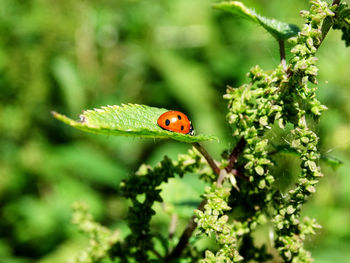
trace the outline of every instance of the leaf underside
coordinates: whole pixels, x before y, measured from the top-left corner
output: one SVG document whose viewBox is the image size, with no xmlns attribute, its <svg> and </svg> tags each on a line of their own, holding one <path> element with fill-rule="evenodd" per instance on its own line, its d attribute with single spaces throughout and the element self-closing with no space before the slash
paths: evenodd
<svg viewBox="0 0 350 263">
<path fill-rule="evenodd" d="M 225 2 L 214 4 L 214 8 L 216 8 L 233 14 L 243 18 L 247 19 L 260 25 L 266 29 L 270 34 L 278 40 L 285 40 L 293 36 L 297 35 L 300 30 L 296 25 L 290 24 L 273 19 L 267 18 L 258 14 L 253 10 L 248 8 L 238 1 L 231 1 L 229 2 Z"/>
<path fill-rule="evenodd" d="M 189 143 L 212 140 L 218 140 L 216 136 L 200 135 L 193 136 L 164 130 L 158 126 L 157 121 L 160 115 L 168 111 L 167 109 L 152 107 L 144 105 L 131 104 L 121 105 L 122 106 L 117 105 L 102 107 L 98 109 L 84 111 L 80 116 L 80 120 L 76 121 L 56 112 L 52 112 L 53 116 L 57 119 L 71 126 L 84 131 L 94 133 L 121 136 L 131 136 L 147 138 L 167 138 Z"/>
</svg>

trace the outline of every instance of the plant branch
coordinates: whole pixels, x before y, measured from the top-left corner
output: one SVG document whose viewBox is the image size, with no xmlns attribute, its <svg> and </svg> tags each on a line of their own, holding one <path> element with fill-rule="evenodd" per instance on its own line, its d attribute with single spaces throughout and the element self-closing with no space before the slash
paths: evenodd
<svg viewBox="0 0 350 263">
<path fill-rule="evenodd" d="M 244 149 L 246 142 L 244 138 L 242 137 L 237 144 L 231 153 L 229 157 L 229 162 L 225 169 L 220 171 L 220 174 L 217 180 L 217 184 L 218 186 L 222 186 L 222 183 L 223 181 L 226 177 L 228 173 L 231 173 L 238 177 L 239 177 L 247 181 L 249 181 L 249 179 L 245 176 L 243 174 L 239 173 L 237 169 L 233 169 L 234 166 L 238 158 L 238 157 Z"/>
<path fill-rule="evenodd" d="M 245 139 L 242 137 L 239 141 L 235 147 L 232 151 L 229 157 L 229 162 L 225 169 L 227 173 L 231 173 L 238 177 L 239 177 L 246 181 L 249 181 L 249 178 L 242 173 L 240 173 L 239 169 L 234 169 L 234 166 L 237 161 L 238 157 L 243 151 L 245 147 L 246 143 Z M 223 181 L 224 178 L 219 178 L 217 183 L 219 184 L 221 183 L 219 180 Z"/>
<path fill-rule="evenodd" d="M 231 172 L 233 170 L 234 164 L 235 164 L 240 153 L 243 152 L 244 148 L 246 144 L 246 142 L 244 138 L 242 137 L 237 144 L 231 153 L 229 157 L 229 162 L 226 168 L 225 168 L 227 172 Z"/>
<path fill-rule="evenodd" d="M 284 40 L 278 40 L 279 47 L 280 57 L 281 63 L 283 67 L 283 69 L 286 71 L 287 70 L 286 59 L 285 47 Z"/>
</svg>

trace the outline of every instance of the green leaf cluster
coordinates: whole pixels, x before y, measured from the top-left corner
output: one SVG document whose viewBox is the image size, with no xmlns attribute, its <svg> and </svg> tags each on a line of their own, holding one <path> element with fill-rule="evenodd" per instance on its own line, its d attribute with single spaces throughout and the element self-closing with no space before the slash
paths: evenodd
<svg viewBox="0 0 350 263">
<path fill-rule="evenodd" d="M 150 262 L 221 262 L 238 260 L 242 262 L 307 261 L 312 257 L 317 262 L 345 263 L 350 256 L 349 200 L 350 184 L 350 162 L 329 158 L 329 153 L 345 160 L 350 159 L 350 115 L 348 71 L 350 56 L 340 38 L 349 43 L 349 0 L 326 0 L 337 4 L 328 8 L 313 1 L 313 10 L 301 12 L 308 24 L 305 30 L 301 18 L 295 17 L 308 1 L 256 1 L 228 2 L 212 10 L 212 0 L 98 1 L 42 1 L 0 0 L 0 263 L 31 263 L 96 262 L 100 263 L 137 262 L 136 255 L 143 246 L 146 256 L 141 259 Z M 160 134 L 154 118 L 152 124 L 144 123 L 144 116 L 160 114 L 160 110 L 173 109 L 174 105 L 188 114 L 198 133 L 213 134 L 220 138 L 220 143 L 205 144 L 218 167 L 215 171 L 198 152 L 185 153 L 188 149 L 187 136 L 174 140 L 174 135 Z M 78 115 L 91 107 L 99 108 L 86 115 L 98 126 L 80 127 L 86 131 L 105 135 L 85 134 L 53 118 L 49 112 L 54 109 L 78 122 L 56 115 L 73 125 L 81 125 Z M 286 43 L 286 63 L 277 70 L 279 45 L 288 39 L 288 32 L 293 26 L 282 22 L 294 22 L 301 28 L 292 43 Z M 194 211 L 198 205 L 196 222 L 202 226 L 192 233 L 188 241 L 178 242 L 188 225 L 195 228 Z M 139 105 L 121 105 L 126 102 L 137 102 L 158 107 L 137 115 Z M 73 226 L 70 205 L 78 199 L 88 203 L 90 211 L 81 203 L 74 204 Z M 225 94 L 233 99 L 220 100 L 227 84 L 234 87 Z M 322 226 L 320 231 L 315 220 L 298 215 L 313 215 Z M 230 110 L 230 124 L 225 123 L 225 115 Z M 320 164 L 326 176 L 318 178 Z M 246 130 L 244 144 L 238 136 Z M 338 171 L 328 169 L 327 165 L 339 166 Z M 179 244 L 186 244 L 176 253 L 172 253 Z M 261 66 L 248 70 L 257 60 Z M 328 107 L 328 112 L 313 96 Z M 239 89 L 240 83 L 246 83 L 246 88 Z M 97 105 L 118 105 L 104 108 Z M 331 27 L 339 30 L 327 33 Z M 180 151 L 186 155 L 176 157 Z"/>
<path fill-rule="evenodd" d="M 305 23 L 300 32 L 297 27 L 260 16 L 239 2 L 216 3 L 215 7 L 254 21 L 262 26 L 280 42 L 292 37 L 289 41 L 293 44 L 292 56 L 287 65 L 280 64 L 273 71 L 265 71 L 257 65 L 248 72 L 249 82 L 237 88 L 229 87 L 223 98 L 228 101 L 227 121 L 233 129 L 233 136 L 244 142 L 240 151 L 236 156 L 225 158 L 216 164 L 220 171 L 214 170 L 219 178 L 217 181 L 213 173 L 207 173 L 208 166 L 196 151 L 191 151 L 174 162 L 167 157 L 154 168 L 144 165 L 132 176 L 121 183 L 121 194 L 131 202 L 127 218 L 128 227 L 132 231 L 124 240 L 114 243 L 101 252 L 109 258 L 117 258 L 124 262 L 146 262 L 169 259 L 169 242 L 163 241 L 165 253 L 161 255 L 155 249 L 155 234 L 151 232 L 151 219 L 155 215 L 154 204 L 162 201 L 160 186 L 175 176 L 183 177 L 187 173 L 196 173 L 210 184 L 206 189 L 203 197 L 204 207 L 199 207 L 195 212 L 194 222 L 198 225 L 198 234 L 207 236 L 214 235 L 217 249 L 204 249 L 205 257 L 199 261 L 203 263 L 216 262 L 239 262 L 252 260 L 267 261 L 272 257 L 266 250 L 266 246 L 257 247 L 254 243 L 253 234 L 259 226 L 271 221 L 275 232 L 274 244 L 284 262 L 312 262 L 311 254 L 304 248 L 304 241 L 320 227 L 315 220 L 307 217 L 301 218 L 301 210 L 308 197 L 316 191 L 316 186 L 322 174 L 319 164 L 321 156 L 318 149 L 318 136 L 310 127 L 310 120 L 318 120 L 323 111 L 327 109 L 316 97 L 318 71 L 315 54 L 329 29 L 337 10 L 337 6 L 331 6 L 322 0 L 310 0 L 310 11 L 301 11 Z M 53 113 L 56 118 L 78 129 L 95 133 L 152 138 L 168 138 L 190 143 L 214 139 L 214 137 L 203 135 L 193 136 L 175 133 L 163 130 L 156 124 L 159 116 L 168 110 L 141 105 L 128 104 L 120 106 L 110 106 L 84 112 L 77 122 L 57 113 Z M 292 138 L 290 146 L 300 159 L 300 171 L 295 182 L 285 194 L 274 184 L 277 176 L 272 167 L 278 165 L 271 154 L 272 143 L 266 135 L 273 128 L 284 130 L 286 125 L 293 126 L 288 135 Z M 184 252 L 198 255 L 202 252 L 193 247 Z M 89 256 L 97 258 L 103 258 L 97 250 Z M 233 158 L 234 169 L 228 167 Z"/>
</svg>

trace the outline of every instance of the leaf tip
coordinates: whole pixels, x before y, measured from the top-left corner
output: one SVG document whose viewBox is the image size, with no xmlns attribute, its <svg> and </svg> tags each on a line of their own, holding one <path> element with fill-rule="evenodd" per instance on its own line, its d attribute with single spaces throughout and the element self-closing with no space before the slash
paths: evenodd
<svg viewBox="0 0 350 263">
<path fill-rule="evenodd" d="M 67 124 L 72 125 L 72 124 L 74 121 L 66 116 L 57 112 L 53 111 L 51 111 L 51 113 L 55 119 L 56 118 L 58 120 L 59 120 Z"/>
</svg>

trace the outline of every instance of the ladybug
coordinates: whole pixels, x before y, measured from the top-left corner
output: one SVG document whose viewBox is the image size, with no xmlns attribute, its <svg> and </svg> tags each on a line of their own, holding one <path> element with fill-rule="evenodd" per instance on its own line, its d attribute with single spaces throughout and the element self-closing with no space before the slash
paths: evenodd
<svg viewBox="0 0 350 263">
<path fill-rule="evenodd" d="M 194 131 L 191 122 L 185 114 L 181 112 L 177 111 L 169 111 L 164 113 L 158 118 L 157 123 L 162 129 L 174 132 L 176 132 L 184 134 L 194 135 Z"/>
</svg>

